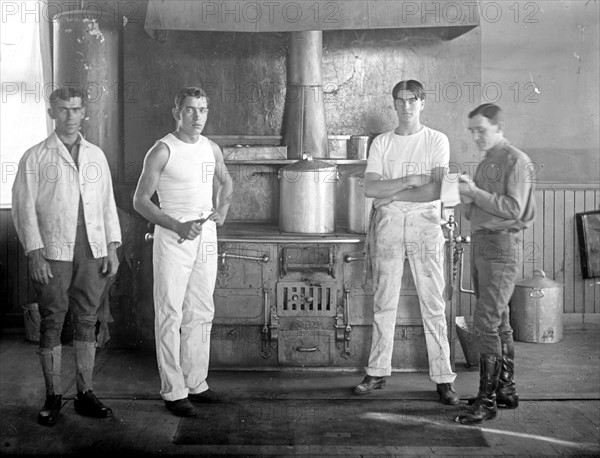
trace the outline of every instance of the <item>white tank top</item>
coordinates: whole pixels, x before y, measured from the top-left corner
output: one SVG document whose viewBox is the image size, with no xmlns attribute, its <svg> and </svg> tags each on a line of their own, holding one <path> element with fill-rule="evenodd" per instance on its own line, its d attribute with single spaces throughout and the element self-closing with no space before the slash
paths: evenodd
<svg viewBox="0 0 600 458">
<path fill-rule="evenodd" d="M 157 142 L 163 142 L 169 149 L 169 159 L 161 174 L 157 188 L 161 209 L 171 216 L 179 216 L 188 215 L 200 217 L 202 213 L 212 209 L 213 179 L 215 168 L 215 160 L 213 150 L 207 137 L 201 136 L 195 144 L 185 143 L 170 133 Z"/>
</svg>

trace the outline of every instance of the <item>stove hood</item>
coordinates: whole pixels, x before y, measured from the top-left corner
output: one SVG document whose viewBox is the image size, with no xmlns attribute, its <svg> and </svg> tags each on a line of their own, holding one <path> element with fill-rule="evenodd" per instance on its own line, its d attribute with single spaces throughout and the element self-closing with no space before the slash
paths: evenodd
<svg viewBox="0 0 600 458">
<path fill-rule="evenodd" d="M 203 1 L 151 0 L 148 5 L 145 26 L 146 31 L 154 38 L 159 38 L 161 31 L 261 32 L 289 32 L 287 67 L 287 95 L 283 129 L 288 158 L 301 158 L 306 151 L 316 158 L 329 158 L 321 65 L 323 31 L 369 29 L 436 28 L 441 39 L 452 39 L 480 25 L 479 6 L 478 1 L 430 1 L 368 0 L 254 1 L 226 0 L 218 1 Z"/>
<path fill-rule="evenodd" d="M 146 31 L 152 35 L 158 30 L 242 32 L 288 32 L 342 30 L 428 27 L 447 28 L 451 30 L 447 38 L 451 39 L 466 32 L 480 24 L 479 1 L 462 1 L 346 0 L 277 1 L 269 0 L 250 1 L 230 0 L 213 1 L 195 0 L 182 1 L 174 0 L 150 0 L 148 6 L 145 24 Z"/>
</svg>

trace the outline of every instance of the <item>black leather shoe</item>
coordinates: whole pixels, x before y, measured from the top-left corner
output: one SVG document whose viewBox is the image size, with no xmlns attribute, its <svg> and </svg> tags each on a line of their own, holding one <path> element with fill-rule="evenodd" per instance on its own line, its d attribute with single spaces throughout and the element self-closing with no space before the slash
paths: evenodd
<svg viewBox="0 0 600 458">
<path fill-rule="evenodd" d="M 376 377 L 367 375 L 360 384 L 353 388 L 353 394 L 360 395 L 367 394 L 377 389 L 381 389 L 385 386 L 386 382 L 384 377 Z"/>
<path fill-rule="evenodd" d="M 97 418 L 106 418 L 112 416 L 113 413 L 111 409 L 103 404 L 95 395 L 91 389 L 84 392 L 78 392 L 74 402 L 75 411 L 79 414 L 85 416 Z"/>
<path fill-rule="evenodd" d="M 223 396 L 209 389 L 208 389 L 203 392 L 196 394 L 188 393 L 188 399 L 193 402 L 200 403 L 221 403 L 225 401 Z"/>
<path fill-rule="evenodd" d="M 62 395 L 56 395 L 47 395 L 45 403 L 42 409 L 38 415 L 38 423 L 45 426 L 51 426 L 55 425 L 58 420 L 61 407 L 62 407 Z"/>
<path fill-rule="evenodd" d="M 197 414 L 194 408 L 187 397 L 179 400 L 169 401 L 165 400 L 165 406 L 170 412 L 176 416 L 183 417 L 195 417 Z"/>
<path fill-rule="evenodd" d="M 452 383 L 443 383 L 441 384 L 437 384 L 437 393 L 438 391 L 440 401 L 444 404 L 449 405 L 454 405 L 458 404 L 460 400 L 459 397 L 455 391 Z"/>
</svg>

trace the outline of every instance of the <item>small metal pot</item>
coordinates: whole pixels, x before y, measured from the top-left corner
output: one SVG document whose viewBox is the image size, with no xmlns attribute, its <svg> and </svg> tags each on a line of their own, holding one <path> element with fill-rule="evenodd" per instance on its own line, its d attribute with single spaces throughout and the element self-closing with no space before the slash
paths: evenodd
<svg viewBox="0 0 600 458">
<path fill-rule="evenodd" d="M 365 197 L 363 183 L 364 185 L 364 172 L 348 175 L 348 182 L 349 195 L 348 202 L 348 232 L 355 233 L 365 234 L 367 231 L 373 199 Z"/>
<path fill-rule="evenodd" d="M 515 284 L 515 289 L 511 299 L 510 308 L 510 320 L 515 340 L 523 342 L 538 343 L 556 343 L 561 341 L 563 337 L 563 285 L 547 278 L 542 270 L 535 269 L 531 278 L 521 280 Z"/>
<path fill-rule="evenodd" d="M 349 159 L 364 160 L 368 159 L 368 151 L 372 140 L 372 136 L 360 135 L 352 135 L 348 141 L 347 146 L 347 155 Z"/>
<path fill-rule="evenodd" d="M 280 200 L 279 227 L 282 232 L 303 233 L 330 233 L 335 231 L 336 188 L 339 177 L 337 166 L 323 161 L 313 160 L 310 155 L 304 154 L 303 159 L 280 169 L 278 175 L 280 186 Z"/>
</svg>

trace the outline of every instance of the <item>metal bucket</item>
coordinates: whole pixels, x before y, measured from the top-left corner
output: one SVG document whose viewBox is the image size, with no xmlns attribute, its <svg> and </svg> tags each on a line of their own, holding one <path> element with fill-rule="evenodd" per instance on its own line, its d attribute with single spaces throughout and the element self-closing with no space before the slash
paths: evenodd
<svg viewBox="0 0 600 458">
<path fill-rule="evenodd" d="M 563 337 L 563 285 L 547 278 L 542 270 L 535 269 L 531 278 L 521 280 L 515 284 L 515 289 L 510 302 L 510 320 L 513 331 L 514 340 L 523 342 L 536 343 L 556 343 L 561 341 Z"/>
<path fill-rule="evenodd" d="M 364 173 L 356 173 L 348 175 L 348 186 L 349 190 L 348 207 L 348 232 L 355 233 L 365 234 L 367 231 L 373 199 L 365 197 L 363 184 L 364 182 Z"/>
<path fill-rule="evenodd" d="M 40 330 L 41 316 L 39 312 L 38 305 L 37 303 L 31 303 L 22 306 L 24 315 L 24 319 L 25 335 L 26 339 L 33 342 L 39 342 L 40 338 Z"/>
</svg>

